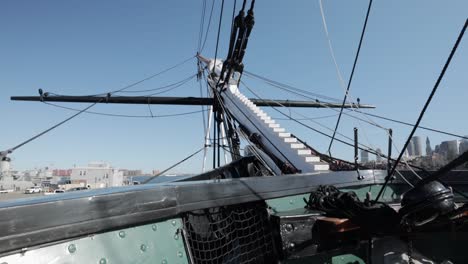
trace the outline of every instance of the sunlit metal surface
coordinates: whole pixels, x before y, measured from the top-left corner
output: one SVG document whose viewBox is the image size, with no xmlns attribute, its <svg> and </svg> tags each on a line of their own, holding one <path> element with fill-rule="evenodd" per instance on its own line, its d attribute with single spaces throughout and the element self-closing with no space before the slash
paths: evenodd
<svg viewBox="0 0 468 264">
<path fill-rule="evenodd" d="M 373 184 L 383 181 L 386 171 L 361 171 L 361 175 L 365 176 L 364 180 L 357 180 L 357 172 L 341 172 L 295 175 L 287 175 L 276 177 L 256 177 L 233 179 L 178 182 L 159 184 L 153 184 L 85 191 L 50 197 L 43 197 L 35 199 L 24 199 L 0 203 L 0 253 L 3 253 L 45 243 L 69 239 L 146 223 L 176 216 L 183 212 L 200 209 L 287 196 L 308 193 L 314 190 L 318 185 L 327 184 L 343 187 L 347 186 Z"/>
<path fill-rule="evenodd" d="M 177 218 L 155 223 L 138 226 L 95 235 L 82 238 L 36 248 L 26 248 L 15 254 L 0 257 L 0 263 L 22 263 L 26 264 L 37 263 L 96 263 L 100 264 L 123 263 L 138 263 L 142 264 L 151 263 L 189 263 L 188 261 L 181 231 L 182 226 L 181 219 Z"/>
</svg>

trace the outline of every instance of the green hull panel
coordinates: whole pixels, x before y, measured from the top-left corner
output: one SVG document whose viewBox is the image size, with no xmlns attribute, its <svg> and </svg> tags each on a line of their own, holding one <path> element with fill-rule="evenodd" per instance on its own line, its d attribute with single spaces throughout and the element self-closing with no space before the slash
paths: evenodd
<svg viewBox="0 0 468 264">
<path fill-rule="evenodd" d="M 133 264 L 158 263 L 167 264 L 182 264 L 189 263 L 188 260 L 181 232 L 182 228 L 182 224 L 181 219 L 171 219 L 166 221 L 113 231 L 73 240 L 58 244 L 31 249 L 26 249 L 18 253 L 0 258 L 0 264 L 11 264 L 22 263 L 26 264 L 35 263 L 39 264 L 44 263 L 64 264 L 68 263 L 91 264 Z"/>
<path fill-rule="evenodd" d="M 300 194 L 302 195 L 297 195 L 285 197 L 280 198 L 270 199 L 266 201 L 271 210 L 275 213 L 279 213 L 297 209 L 304 208 L 305 204 L 304 199 L 308 200 L 310 194 Z M 375 185 L 361 186 L 357 186 L 353 188 L 340 188 L 341 191 L 351 191 L 355 192 L 360 199 L 364 200 L 368 192 L 375 196 L 383 185 L 377 184 Z M 389 202 L 398 201 L 403 193 L 408 189 L 403 186 L 394 186 L 388 185 L 381 199 L 381 201 Z"/>
</svg>

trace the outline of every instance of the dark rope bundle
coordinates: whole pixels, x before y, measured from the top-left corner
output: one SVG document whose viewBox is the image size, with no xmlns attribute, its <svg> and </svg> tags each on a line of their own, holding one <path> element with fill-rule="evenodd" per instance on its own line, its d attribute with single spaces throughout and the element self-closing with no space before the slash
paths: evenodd
<svg viewBox="0 0 468 264">
<path fill-rule="evenodd" d="M 343 218 L 348 218 L 363 229 L 373 233 L 385 233 L 393 230 L 399 226 L 399 217 L 396 211 L 384 203 L 367 201 L 361 202 L 355 192 L 343 192 L 337 189 L 335 186 L 326 185 L 317 187 L 317 191 L 310 193 L 309 200 L 303 199 L 306 203 L 305 208 L 323 211 L 328 216 Z"/>
<path fill-rule="evenodd" d="M 221 78 L 224 84 L 229 82 L 229 80 L 233 71 L 242 74 L 244 67 L 242 61 L 245 54 L 245 50 L 247 45 L 250 34 L 255 23 L 254 18 L 254 13 L 253 11 L 255 3 L 255 0 L 251 0 L 251 5 L 246 16 L 244 11 L 246 4 L 246 0 L 244 0 L 243 3 L 242 8 L 237 16 L 233 20 L 229 45 L 229 49 L 227 57 L 224 61 L 219 81 Z"/>
</svg>

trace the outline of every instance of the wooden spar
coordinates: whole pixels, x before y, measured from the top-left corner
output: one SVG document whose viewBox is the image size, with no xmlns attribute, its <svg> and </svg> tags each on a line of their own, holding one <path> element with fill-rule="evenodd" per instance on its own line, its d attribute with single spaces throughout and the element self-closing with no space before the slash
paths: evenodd
<svg viewBox="0 0 468 264">
<path fill-rule="evenodd" d="M 212 105 L 214 99 L 205 97 L 163 97 L 141 96 L 59 96 L 12 96 L 10 100 L 17 101 L 34 101 L 57 102 L 84 103 L 97 103 L 126 104 L 150 104 L 173 105 Z M 303 101 L 285 100 L 263 99 L 248 99 L 258 106 L 281 107 L 298 107 L 321 108 L 341 108 L 342 104 L 340 103 L 335 103 L 316 101 Z M 374 105 L 349 103 L 344 105 L 344 108 L 375 108 Z"/>
</svg>

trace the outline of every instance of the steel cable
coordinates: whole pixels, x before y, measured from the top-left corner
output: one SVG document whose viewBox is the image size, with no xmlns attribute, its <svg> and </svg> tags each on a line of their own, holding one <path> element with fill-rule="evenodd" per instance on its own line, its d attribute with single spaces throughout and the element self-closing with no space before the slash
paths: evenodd
<svg viewBox="0 0 468 264">
<path fill-rule="evenodd" d="M 408 146 L 411 139 L 418 127 L 432 99 L 440 84 L 441 80 L 442 80 L 449 65 L 462 39 L 468 25 L 468 19 L 467 19 L 456 41 L 455 45 L 454 45 L 446 62 L 428 98 L 425 103 L 415 124 L 406 141 L 402 151 L 400 153 L 395 163 L 390 171 L 389 176 L 393 174 L 401 159 L 403 155 L 404 151 Z M 386 181 L 380 190 L 375 200 L 378 201 L 383 191 L 387 185 L 389 180 L 392 177 L 387 177 Z"/>
</svg>

